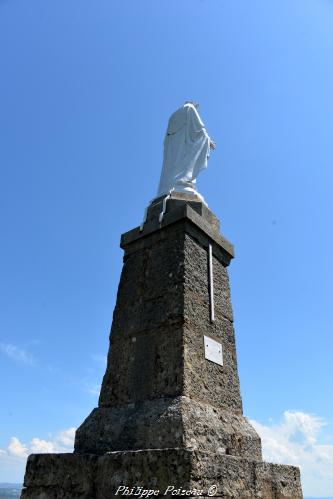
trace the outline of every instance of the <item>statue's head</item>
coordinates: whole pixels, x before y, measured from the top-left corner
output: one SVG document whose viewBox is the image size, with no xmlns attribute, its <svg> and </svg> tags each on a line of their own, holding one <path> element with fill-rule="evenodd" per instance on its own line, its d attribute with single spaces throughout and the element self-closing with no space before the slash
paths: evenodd
<svg viewBox="0 0 333 499">
<path fill-rule="evenodd" d="M 185 101 L 184 105 L 188 104 L 192 104 L 197 110 L 199 107 L 199 103 L 194 102 L 196 101 L 189 100 L 187 101 Z"/>
</svg>

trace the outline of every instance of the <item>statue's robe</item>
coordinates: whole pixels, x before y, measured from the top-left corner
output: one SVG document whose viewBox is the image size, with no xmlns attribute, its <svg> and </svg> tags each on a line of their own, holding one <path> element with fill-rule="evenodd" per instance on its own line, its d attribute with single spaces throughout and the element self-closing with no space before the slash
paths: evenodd
<svg viewBox="0 0 333 499">
<path fill-rule="evenodd" d="M 161 196 L 168 193 L 172 190 L 180 192 L 196 192 L 196 179 L 201 170 L 207 168 L 207 163 L 210 151 L 210 138 L 207 133 L 203 123 L 194 105 L 190 103 L 186 104 L 173 113 L 170 117 L 164 143 L 164 153 L 163 164 L 157 196 Z"/>
</svg>

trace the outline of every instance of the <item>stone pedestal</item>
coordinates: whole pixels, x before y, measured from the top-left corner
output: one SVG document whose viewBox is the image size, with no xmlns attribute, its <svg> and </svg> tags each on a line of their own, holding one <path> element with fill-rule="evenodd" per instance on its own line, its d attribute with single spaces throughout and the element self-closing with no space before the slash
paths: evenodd
<svg viewBox="0 0 333 499">
<path fill-rule="evenodd" d="M 107 367 L 102 386 L 98 408 L 94 409 L 76 432 L 74 454 L 33 455 L 29 458 L 22 497 L 31 499 L 72 498 L 106 499 L 119 496 L 124 490 L 117 491 L 119 486 L 149 489 L 160 495 L 182 489 L 192 496 L 207 496 L 214 491 L 216 497 L 231 498 L 302 499 L 299 472 L 295 467 L 267 464 L 262 461 L 260 438 L 243 415 L 238 375 L 232 311 L 227 268 L 233 255 L 233 246 L 219 234 L 219 221 L 197 197 L 174 193 L 163 205 L 163 199 L 157 199 L 150 205 L 144 225 L 122 235 L 121 245 L 125 253 L 111 333 Z M 216 363 L 206 359 L 204 337 L 215 340 L 222 350 L 223 363 Z"/>
</svg>

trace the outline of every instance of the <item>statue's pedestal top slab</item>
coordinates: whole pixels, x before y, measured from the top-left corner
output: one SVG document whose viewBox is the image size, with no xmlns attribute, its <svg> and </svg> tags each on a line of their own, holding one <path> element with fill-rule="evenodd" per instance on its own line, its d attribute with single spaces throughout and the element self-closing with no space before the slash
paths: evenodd
<svg viewBox="0 0 333 499">
<path fill-rule="evenodd" d="M 127 251 L 132 243 L 177 223 L 186 222 L 187 226 L 186 231 L 195 231 L 206 239 L 206 241 L 215 244 L 216 250 L 222 252 L 224 256 L 225 264 L 228 265 L 234 256 L 234 249 L 232 244 L 220 234 L 220 221 L 201 199 L 194 194 L 180 193 L 174 191 L 168 195 L 160 197 L 153 200 L 147 208 L 143 222 L 140 226 L 125 233 L 121 237 L 121 247 Z"/>
</svg>

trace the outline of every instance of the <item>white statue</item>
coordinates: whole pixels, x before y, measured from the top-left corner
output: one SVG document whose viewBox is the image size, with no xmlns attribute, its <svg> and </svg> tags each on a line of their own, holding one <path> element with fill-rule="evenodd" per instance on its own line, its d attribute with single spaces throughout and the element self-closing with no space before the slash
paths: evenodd
<svg viewBox="0 0 333 499">
<path fill-rule="evenodd" d="M 197 110 L 198 105 L 191 102 L 186 102 L 183 106 L 173 113 L 170 117 L 164 142 L 164 153 L 163 164 L 157 196 L 167 195 L 171 191 L 193 193 L 203 199 L 198 193 L 196 189 L 196 179 L 200 172 L 207 167 L 210 149 L 215 149 L 215 144 L 208 135 Z"/>
</svg>

